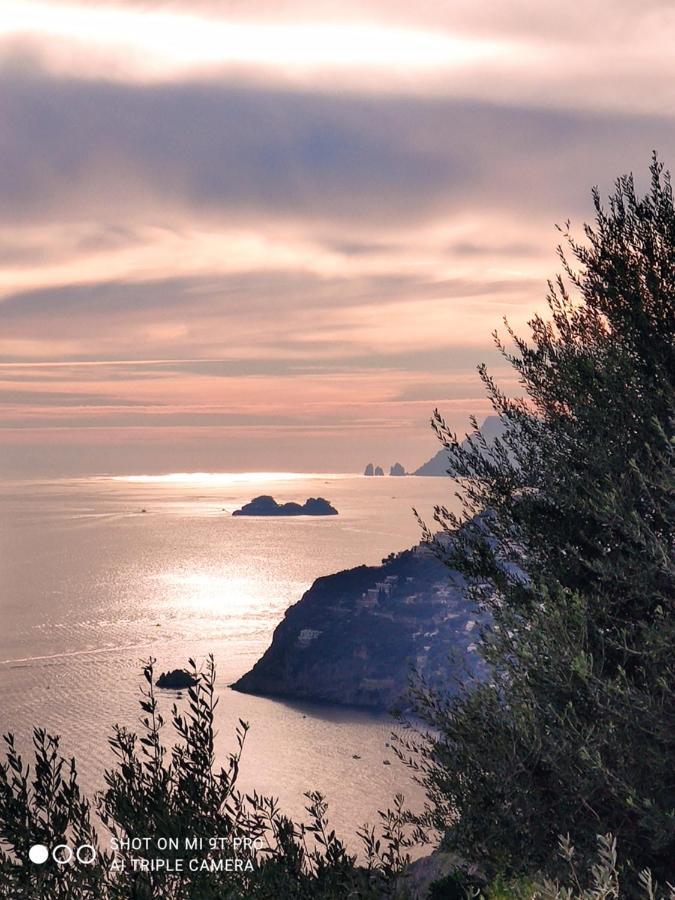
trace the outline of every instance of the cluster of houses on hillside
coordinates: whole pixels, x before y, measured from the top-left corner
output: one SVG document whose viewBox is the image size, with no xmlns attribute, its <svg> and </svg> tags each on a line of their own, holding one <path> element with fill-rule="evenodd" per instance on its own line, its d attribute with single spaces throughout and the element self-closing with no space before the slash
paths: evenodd
<svg viewBox="0 0 675 900">
<path fill-rule="evenodd" d="M 481 661 L 475 651 L 478 632 L 485 618 L 467 597 L 463 579 L 439 561 L 427 544 L 389 555 L 380 566 L 362 566 L 318 579 L 298 603 L 291 607 L 277 629 L 271 646 L 254 668 L 236 684 L 237 690 L 385 709 L 406 696 L 411 667 L 431 683 L 448 677 L 460 681 L 468 673 L 480 673 Z"/>
</svg>

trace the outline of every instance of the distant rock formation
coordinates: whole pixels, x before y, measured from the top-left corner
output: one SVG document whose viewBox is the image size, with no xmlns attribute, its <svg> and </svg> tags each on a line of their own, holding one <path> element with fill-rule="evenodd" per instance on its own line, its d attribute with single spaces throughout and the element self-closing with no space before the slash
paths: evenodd
<svg viewBox="0 0 675 900">
<path fill-rule="evenodd" d="M 319 516 L 330 515 L 338 515 L 338 511 L 324 498 L 319 497 L 317 498 L 308 498 L 301 508 L 301 515 L 307 515 Z M 289 504 L 285 504 L 287 507 Z"/>
<path fill-rule="evenodd" d="M 304 504 L 293 502 L 278 504 L 272 496 L 262 495 L 253 499 L 250 503 L 246 504 L 240 509 L 233 512 L 232 516 L 320 516 L 337 515 L 338 511 L 324 498 L 308 498 Z"/>
<path fill-rule="evenodd" d="M 452 474 L 449 470 L 450 466 L 450 462 L 446 448 L 441 448 L 435 456 L 417 469 L 413 474 L 419 476 L 440 476 Z M 488 416 L 480 426 L 480 430 L 489 445 L 493 444 L 495 439 L 502 434 L 504 429 L 501 421 L 498 416 Z M 466 445 L 467 441 L 462 441 L 462 446 Z"/>
<path fill-rule="evenodd" d="M 482 671 L 484 665 L 475 651 L 475 642 L 484 617 L 467 598 L 463 578 L 446 567 L 423 544 L 410 550 L 390 555 L 381 566 L 361 566 L 316 580 L 299 602 L 289 608 L 275 631 L 271 645 L 254 667 L 234 684 L 232 688 L 247 693 L 384 709 L 402 701 L 412 666 L 432 684 L 447 680 L 459 682 Z"/>
<path fill-rule="evenodd" d="M 384 476 L 385 472 L 382 466 L 374 466 L 373 463 L 368 463 L 364 471 L 364 476 Z M 407 474 L 401 463 L 397 462 L 390 467 L 389 476 L 403 476 Z"/>
<path fill-rule="evenodd" d="M 197 679 L 190 673 L 183 669 L 177 669 L 161 673 L 155 683 L 157 687 L 171 689 L 186 689 L 197 684 Z"/>
<path fill-rule="evenodd" d="M 364 471 L 364 476 L 383 476 L 384 472 L 383 468 L 379 465 L 374 467 L 372 463 L 368 463 Z"/>
</svg>

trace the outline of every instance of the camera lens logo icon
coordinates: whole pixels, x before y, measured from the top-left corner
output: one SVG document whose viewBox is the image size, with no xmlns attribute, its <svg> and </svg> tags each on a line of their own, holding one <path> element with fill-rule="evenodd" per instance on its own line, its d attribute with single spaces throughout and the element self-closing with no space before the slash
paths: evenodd
<svg viewBox="0 0 675 900">
<path fill-rule="evenodd" d="M 60 866 L 66 865 L 75 860 L 80 864 L 89 865 L 93 864 L 96 858 L 97 854 L 96 848 L 89 844 L 83 844 L 73 849 L 68 844 L 60 844 L 54 847 L 50 853 L 49 848 L 42 844 L 35 844 L 29 848 L 29 858 L 31 862 L 37 865 L 43 864 L 49 859 L 50 855 L 56 864 Z"/>
<path fill-rule="evenodd" d="M 49 850 L 44 844 L 36 844 L 29 848 L 29 860 L 35 864 L 44 864 L 47 860 L 49 856 Z"/>
</svg>

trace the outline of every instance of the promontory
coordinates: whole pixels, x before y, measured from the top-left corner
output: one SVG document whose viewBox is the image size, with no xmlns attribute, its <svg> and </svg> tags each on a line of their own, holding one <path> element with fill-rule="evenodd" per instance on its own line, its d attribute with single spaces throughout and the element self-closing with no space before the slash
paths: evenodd
<svg viewBox="0 0 675 900">
<path fill-rule="evenodd" d="M 482 664 L 475 650 L 475 640 L 485 618 L 467 598 L 463 578 L 442 564 L 424 544 L 389 556 L 381 566 L 361 566 L 317 579 L 299 602 L 290 607 L 275 631 L 271 645 L 255 666 L 232 686 L 246 693 L 385 709 L 400 702 L 404 697 L 412 668 L 432 683 L 449 674 L 455 686 L 470 674 L 478 674 Z"/>
</svg>

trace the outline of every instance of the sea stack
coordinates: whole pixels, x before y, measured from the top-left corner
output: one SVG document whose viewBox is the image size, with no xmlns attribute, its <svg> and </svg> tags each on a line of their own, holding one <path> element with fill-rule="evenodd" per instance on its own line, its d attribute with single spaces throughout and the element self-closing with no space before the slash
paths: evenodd
<svg viewBox="0 0 675 900">
<path fill-rule="evenodd" d="M 178 690 L 190 688 L 198 683 L 198 679 L 185 669 L 176 669 L 166 672 L 162 672 L 155 682 L 156 686 L 161 688 Z"/>
<path fill-rule="evenodd" d="M 374 467 L 372 462 L 367 464 L 364 471 L 364 476 L 373 476 L 374 474 Z"/>
<path fill-rule="evenodd" d="M 403 465 L 397 462 L 391 466 L 390 471 L 390 476 L 404 476 L 406 473 Z"/>
<path fill-rule="evenodd" d="M 381 466 L 377 466 L 374 471 L 374 475 L 377 476 L 384 476 L 384 471 L 382 467 Z"/>
</svg>

